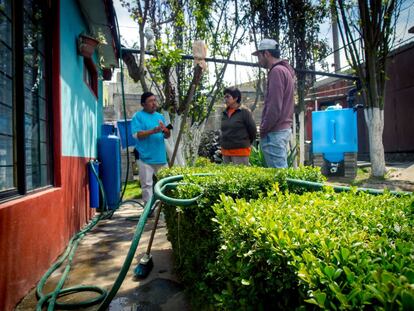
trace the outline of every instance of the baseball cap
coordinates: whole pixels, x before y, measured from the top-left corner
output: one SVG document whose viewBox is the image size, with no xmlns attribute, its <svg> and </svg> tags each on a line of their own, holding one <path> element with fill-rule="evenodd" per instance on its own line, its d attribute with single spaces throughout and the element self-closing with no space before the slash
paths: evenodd
<svg viewBox="0 0 414 311">
<path fill-rule="evenodd" d="M 255 56 L 257 56 L 258 55 L 260 51 L 269 50 L 278 50 L 279 48 L 279 47 L 276 41 L 272 39 L 264 39 L 259 43 L 258 50 L 251 54 Z"/>
</svg>

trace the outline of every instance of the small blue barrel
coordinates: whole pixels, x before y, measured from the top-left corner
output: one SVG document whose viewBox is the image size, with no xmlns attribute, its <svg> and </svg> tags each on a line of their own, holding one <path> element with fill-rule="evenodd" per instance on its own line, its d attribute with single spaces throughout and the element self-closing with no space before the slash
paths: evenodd
<svg viewBox="0 0 414 311">
<path fill-rule="evenodd" d="M 131 120 L 118 120 L 117 122 L 118 132 L 119 130 L 119 135 L 121 139 L 121 143 L 122 149 L 124 149 L 130 146 L 135 146 L 136 142 L 136 140 L 133 136 L 131 130 Z"/>
<path fill-rule="evenodd" d="M 88 167 L 89 187 L 89 195 L 90 207 L 93 208 L 99 208 L 99 185 L 97 175 L 99 175 L 99 162 L 97 161 L 92 161 L 88 163 Z M 95 176 L 94 170 L 97 174 Z"/>
<path fill-rule="evenodd" d="M 120 140 L 118 136 L 116 136 L 116 130 L 114 125 L 110 124 L 103 124 L 101 128 L 101 136 L 98 140 L 98 158 L 101 164 L 100 167 L 100 175 L 105 193 L 107 204 L 109 209 L 115 209 L 119 203 L 121 187 L 121 165 L 120 144 Z"/>
</svg>

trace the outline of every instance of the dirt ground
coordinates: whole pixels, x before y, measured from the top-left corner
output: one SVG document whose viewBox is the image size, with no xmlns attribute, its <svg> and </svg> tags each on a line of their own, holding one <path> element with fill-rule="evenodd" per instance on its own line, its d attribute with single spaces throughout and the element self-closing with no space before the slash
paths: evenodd
<svg viewBox="0 0 414 311">
<path fill-rule="evenodd" d="M 375 178 L 370 176 L 371 170 L 369 166 L 362 163 L 358 169 L 358 173 L 355 180 L 349 180 L 339 177 L 332 177 L 328 178 L 328 183 L 339 185 L 347 185 L 367 188 L 380 189 L 387 189 L 395 191 L 403 191 L 414 192 L 414 163 L 410 162 L 399 162 L 397 163 L 387 163 L 387 172 L 384 178 Z"/>
</svg>

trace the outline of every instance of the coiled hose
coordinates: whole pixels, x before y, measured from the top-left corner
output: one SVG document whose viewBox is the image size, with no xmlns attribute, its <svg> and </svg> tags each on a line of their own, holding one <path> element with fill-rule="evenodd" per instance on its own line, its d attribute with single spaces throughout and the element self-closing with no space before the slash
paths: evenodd
<svg viewBox="0 0 414 311">
<path fill-rule="evenodd" d="M 70 310 L 84 308 L 100 303 L 98 310 L 106 310 L 119 289 L 129 269 L 133 259 L 148 217 L 151 212 L 156 201 L 159 200 L 168 204 L 179 206 L 186 206 L 194 204 L 200 197 L 203 193 L 203 187 L 195 185 L 200 188 L 200 194 L 194 198 L 184 199 L 171 198 L 164 194 L 164 191 L 177 187 L 183 178 L 183 175 L 168 177 L 161 180 L 156 183 L 154 189 L 154 194 L 151 199 L 147 202 L 137 224 L 130 248 L 122 267 L 112 287 L 109 292 L 97 286 L 78 286 L 62 289 L 67 276 L 70 270 L 75 251 L 82 237 L 97 224 L 99 220 L 106 216 L 102 214 L 96 217 L 83 229 L 72 237 L 64 254 L 51 267 L 44 275 L 39 282 L 36 289 L 36 293 L 39 299 L 36 308 L 37 311 L 41 311 L 44 305 L 48 304 L 48 311 L 52 311 L 56 308 Z M 100 296 L 90 299 L 75 303 L 64 303 L 56 301 L 59 297 L 86 291 L 96 292 Z M 50 275 L 61 266 L 67 258 L 67 263 L 63 273 L 58 283 L 53 291 L 47 294 L 43 294 L 43 289 Z M 193 176 L 207 176 L 212 174 L 196 174 Z"/>
</svg>

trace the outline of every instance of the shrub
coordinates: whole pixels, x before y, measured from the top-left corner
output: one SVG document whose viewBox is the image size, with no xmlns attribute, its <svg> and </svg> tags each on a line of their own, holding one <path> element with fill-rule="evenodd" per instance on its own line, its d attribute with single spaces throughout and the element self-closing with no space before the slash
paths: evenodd
<svg viewBox="0 0 414 311">
<path fill-rule="evenodd" d="M 197 205 L 182 207 L 175 207 L 167 206 L 164 210 L 168 231 L 168 238 L 172 243 L 175 262 L 175 266 L 183 282 L 188 288 L 192 298 L 193 305 L 197 306 L 205 304 L 208 298 L 213 303 L 208 289 L 211 288 L 210 279 L 207 275 L 209 264 L 214 262 L 219 245 L 219 233 L 217 224 L 211 220 L 216 216 L 212 206 L 219 201 L 221 193 L 236 198 L 255 199 L 265 196 L 273 187 L 277 183 L 282 190 L 287 190 L 286 177 L 302 179 L 313 181 L 323 181 L 324 177 L 320 173 L 319 169 L 304 167 L 300 169 L 280 169 L 256 168 L 243 166 L 221 165 L 209 164 L 201 160 L 201 166 L 189 168 L 176 167 L 158 172 L 158 178 L 176 175 L 185 175 L 184 181 L 201 185 L 204 189 L 203 196 L 198 200 Z M 171 191 L 169 195 L 181 198 L 190 198 L 199 194 L 199 188 L 191 185 L 182 185 Z M 214 173 L 214 176 L 196 177 L 189 175 L 198 173 Z M 298 193 L 304 189 L 297 189 Z"/>
<path fill-rule="evenodd" d="M 398 198 L 386 193 L 379 196 L 352 192 L 336 194 L 329 190 L 322 192 L 308 192 L 303 194 L 283 193 L 276 188 L 267 197 L 256 200 L 237 199 L 223 195 L 220 202 L 214 205 L 215 221 L 218 226 L 219 244 L 215 262 L 209 265 L 206 282 L 208 295 L 214 298 L 214 308 L 225 310 L 285 310 L 318 308 L 336 310 L 370 309 L 389 310 L 410 310 L 414 304 L 414 245 L 413 220 L 414 196 Z"/>
<path fill-rule="evenodd" d="M 209 158 L 211 162 L 216 163 L 221 163 L 222 161 L 221 149 L 220 144 L 220 132 L 219 130 L 213 131 L 215 130 L 211 130 L 209 131 L 203 132 L 201 139 L 201 140 L 198 151 L 198 155 L 202 157 Z"/>
<path fill-rule="evenodd" d="M 252 166 L 261 167 L 267 167 L 262 150 L 261 149 L 258 145 L 258 147 L 252 146 L 251 149 L 251 153 L 249 159 L 249 161 Z"/>
</svg>

